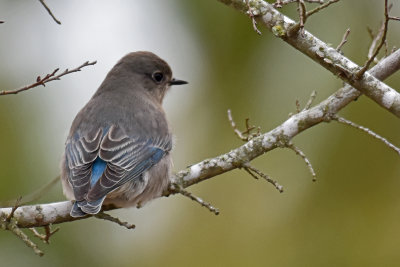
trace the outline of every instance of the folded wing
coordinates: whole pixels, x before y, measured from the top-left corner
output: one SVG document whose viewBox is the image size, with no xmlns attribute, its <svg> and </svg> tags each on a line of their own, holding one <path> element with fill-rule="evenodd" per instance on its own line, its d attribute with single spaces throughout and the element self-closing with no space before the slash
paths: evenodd
<svg viewBox="0 0 400 267">
<path fill-rule="evenodd" d="M 69 172 L 70 170 L 69 180 L 73 188 L 75 198 L 77 202 L 75 208 L 80 208 L 85 213 L 95 214 L 100 210 L 101 205 L 107 194 L 129 181 L 137 179 L 147 170 L 162 159 L 163 156 L 171 150 L 172 146 L 172 139 L 170 135 L 159 137 L 128 136 L 122 129 L 116 126 L 113 126 L 108 129 L 99 129 L 96 133 L 83 137 L 78 136 L 67 141 L 66 148 L 66 155 Z M 104 170 L 100 177 L 93 177 L 93 168 L 94 162 L 99 160 L 106 163 Z"/>
</svg>

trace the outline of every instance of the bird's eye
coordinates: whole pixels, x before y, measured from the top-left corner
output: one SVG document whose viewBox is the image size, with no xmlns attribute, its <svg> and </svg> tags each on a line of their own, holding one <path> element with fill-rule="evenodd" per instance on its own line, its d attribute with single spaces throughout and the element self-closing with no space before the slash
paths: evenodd
<svg viewBox="0 0 400 267">
<path fill-rule="evenodd" d="M 155 81 L 158 83 L 159 83 L 163 80 L 164 76 L 162 72 L 154 72 L 152 76 L 152 77 L 154 80 Z"/>
</svg>

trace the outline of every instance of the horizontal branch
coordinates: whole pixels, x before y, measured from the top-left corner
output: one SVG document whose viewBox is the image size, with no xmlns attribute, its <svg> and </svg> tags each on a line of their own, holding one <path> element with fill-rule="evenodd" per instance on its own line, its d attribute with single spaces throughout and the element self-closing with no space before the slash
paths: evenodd
<svg viewBox="0 0 400 267">
<path fill-rule="evenodd" d="M 261 0 L 249 0 L 249 4 L 251 8 L 250 12 L 255 15 L 257 20 L 271 31 L 276 36 L 280 38 L 340 78 L 370 98 L 384 108 L 388 110 L 397 117 L 400 117 L 400 94 L 395 90 L 380 81 L 369 72 L 365 72 L 361 77 L 356 77 L 361 67 L 342 55 L 340 52 L 323 42 L 307 31 L 299 31 L 300 25 L 278 11 L 270 4 Z M 219 0 L 219 1 L 236 9 L 246 14 L 249 10 L 247 4 L 242 0 Z"/>
<path fill-rule="evenodd" d="M 359 96 L 361 92 L 349 86 L 345 86 L 322 102 L 312 108 L 304 110 L 294 115 L 273 130 L 252 139 L 243 145 L 227 153 L 214 158 L 208 159 L 193 165 L 186 169 L 178 172 L 172 179 L 173 183 L 185 188 L 231 170 L 242 167 L 251 160 L 269 151 L 278 147 L 280 142 L 287 142 L 303 131 L 319 123 L 326 121 L 330 121 L 331 115 L 336 113 Z M 15 210 L 14 217 L 17 222 L 18 227 L 25 228 L 36 227 L 66 222 L 90 217 L 73 218 L 69 215 L 72 205 L 70 201 L 19 207 Z M 400 69 L 400 50 L 398 50 L 383 60 L 370 70 L 371 74 L 380 79 L 384 80 L 395 72 Z M 0 218 L 7 218 L 12 211 L 12 208 L 0 208 Z M 108 206 L 103 210 L 110 210 L 115 208 L 112 206 Z M 165 192 L 166 196 L 175 192 Z"/>
</svg>

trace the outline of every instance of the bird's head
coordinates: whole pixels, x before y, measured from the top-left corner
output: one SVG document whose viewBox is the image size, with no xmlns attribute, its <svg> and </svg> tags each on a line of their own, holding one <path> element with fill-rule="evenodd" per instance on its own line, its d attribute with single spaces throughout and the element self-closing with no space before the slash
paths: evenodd
<svg viewBox="0 0 400 267">
<path fill-rule="evenodd" d="M 117 76 L 116 79 L 120 76 L 120 78 L 129 77 L 129 81 L 135 83 L 131 88 L 134 90 L 144 90 L 161 103 L 162 102 L 166 92 L 171 85 L 178 85 L 187 84 L 187 82 L 182 80 L 174 79 L 172 73 L 170 66 L 162 59 L 150 52 L 142 51 L 130 53 L 123 57 L 114 67 L 110 74 L 113 73 Z"/>
</svg>

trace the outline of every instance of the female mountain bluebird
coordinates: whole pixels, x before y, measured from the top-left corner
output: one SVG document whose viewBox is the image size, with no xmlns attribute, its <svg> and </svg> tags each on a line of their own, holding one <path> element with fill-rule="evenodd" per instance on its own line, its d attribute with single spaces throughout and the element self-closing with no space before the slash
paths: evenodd
<svg viewBox="0 0 400 267">
<path fill-rule="evenodd" d="M 74 217 L 80 217 L 89 214 L 95 214 L 100 211 L 102 204 L 112 204 L 118 207 L 138 206 L 161 195 L 168 185 L 172 162 L 169 153 L 172 148 L 172 137 L 162 105 L 163 97 L 171 85 L 180 85 L 188 82 L 172 79 L 172 71 L 166 62 L 151 52 L 133 52 L 122 58 L 110 71 L 103 82 L 90 100 L 77 115 L 72 124 L 67 140 L 61 168 L 61 177 L 64 193 L 68 199 L 76 200 L 70 213 Z"/>
</svg>

